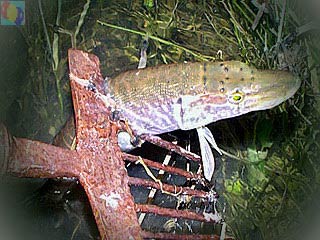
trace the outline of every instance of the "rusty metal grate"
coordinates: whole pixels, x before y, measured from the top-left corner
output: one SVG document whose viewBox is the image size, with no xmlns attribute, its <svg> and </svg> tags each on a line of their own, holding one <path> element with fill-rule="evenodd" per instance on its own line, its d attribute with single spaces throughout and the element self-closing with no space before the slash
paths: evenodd
<svg viewBox="0 0 320 240">
<path fill-rule="evenodd" d="M 179 234 L 146 231 L 140 226 L 138 215 L 141 220 L 144 213 L 165 216 L 175 219 L 181 218 L 199 222 L 216 223 L 222 221 L 214 207 L 207 212 L 202 210 L 197 212 L 181 208 L 181 202 L 173 208 L 167 208 L 150 202 L 140 203 L 135 203 L 130 190 L 129 186 L 137 186 L 149 189 L 154 189 L 178 199 L 200 198 L 209 205 L 213 204 L 217 197 L 216 193 L 212 190 L 195 189 L 195 185 L 191 186 L 178 186 L 174 184 L 165 183 L 153 176 L 150 169 L 153 169 L 186 178 L 188 182 L 194 182 L 205 187 L 201 174 L 187 171 L 182 169 L 129 154 L 121 152 L 117 144 L 116 136 L 121 124 L 109 120 L 110 109 L 91 92 L 76 83 L 80 79 L 86 81 L 90 79 L 99 91 L 103 86 L 103 79 L 100 73 L 99 62 L 96 56 L 75 50 L 69 50 L 69 57 L 70 79 L 75 113 L 77 144 L 76 150 L 72 150 L 26 139 L 10 137 L 5 127 L 1 124 L 1 152 L 5 152 L 5 159 L 0 166 L 1 173 L 23 177 L 45 178 L 68 177 L 73 177 L 77 178 L 85 190 L 87 195 L 102 239 L 232 239 L 227 237 L 215 235 L 211 233 L 206 235 L 196 234 Z M 192 161 L 199 162 L 200 157 L 170 142 L 164 141 L 157 137 L 143 136 L 144 140 L 178 154 Z M 141 164 L 151 179 L 128 176 L 124 161 Z M 62 132 L 61 141 L 65 140 Z"/>
</svg>

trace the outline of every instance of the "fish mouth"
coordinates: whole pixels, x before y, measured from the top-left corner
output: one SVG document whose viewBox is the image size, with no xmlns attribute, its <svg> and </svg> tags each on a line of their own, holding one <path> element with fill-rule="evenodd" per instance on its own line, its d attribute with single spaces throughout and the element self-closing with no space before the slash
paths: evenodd
<svg viewBox="0 0 320 240">
<path fill-rule="evenodd" d="M 301 84 L 300 78 L 296 76 L 289 72 L 283 71 L 263 71 L 255 81 L 258 91 L 252 96 L 256 101 L 251 101 L 252 105 L 252 110 L 262 110 L 272 108 L 276 106 L 285 101 L 294 95 L 299 88 Z"/>
</svg>

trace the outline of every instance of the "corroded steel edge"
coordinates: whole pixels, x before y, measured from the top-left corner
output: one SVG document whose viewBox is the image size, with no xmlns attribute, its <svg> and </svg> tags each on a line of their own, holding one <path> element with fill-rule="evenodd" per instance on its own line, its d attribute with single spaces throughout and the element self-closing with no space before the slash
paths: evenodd
<svg viewBox="0 0 320 240">
<path fill-rule="evenodd" d="M 143 231 L 142 234 L 143 238 L 146 239 L 156 239 L 175 240 L 220 240 L 220 236 L 216 235 L 206 235 L 192 234 L 186 235 L 188 234 L 179 234 L 161 233 L 150 233 L 152 232 Z M 223 239 L 226 240 L 233 240 L 235 239 L 227 236 Z"/>
<path fill-rule="evenodd" d="M 190 152 L 183 148 L 170 142 L 164 140 L 157 136 L 156 136 L 144 134 L 140 136 L 141 138 L 142 139 L 160 147 L 167 149 L 172 152 L 174 152 L 186 158 L 196 162 L 200 162 L 201 158 L 200 156 L 191 152 Z"/>
<path fill-rule="evenodd" d="M 201 179 L 202 176 L 199 174 L 195 174 L 191 172 L 183 170 L 182 169 L 166 165 L 164 165 L 161 163 L 160 163 L 143 158 L 126 153 L 123 153 L 123 158 L 128 161 L 133 162 L 137 162 L 135 161 L 141 160 L 149 167 L 155 168 L 159 170 L 163 170 L 163 171 L 178 175 L 182 176 L 186 178 L 195 179 Z"/>
<path fill-rule="evenodd" d="M 195 190 L 188 187 L 184 187 L 162 183 L 162 185 L 159 183 L 145 179 L 132 177 L 129 177 L 129 184 L 132 185 L 138 186 L 151 187 L 158 190 L 169 192 L 173 194 L 180 195 L 188 195 L 196 197 L 204 198 L 208 198 L 208 193 L 204 191 L 199 190 Z"/>
<path fill-rule="evenodd" d="M 109 122 L 109 111 L 102 101 L 94 96 L 94 92 L 90 91 L 79 85 L 72 79 L 72 75 L 78 78 L 92 81 L 100 93 L 103 89 L 103 79 L 100 72 L 99 61 L 96 56 L 81 51 L 73 50 L 69 50 L 69 60 L 70 78 L 76 123 L 77 149 L 81 160 L 84 164 L 79 179 L 85 190 L 88 196 L 96 221 L 102 239 L 141 239 L 141 229 L 137 219 L 134 202 L 128 184 L 128 178 L 120 150 L 117 144 L 116 136 L 117 132 L 117 126 Z"/>
<path fill-rule="evenodd" d="M 6 173 L 16 176 L 21 177 L 46 178 L 69 177 L 78 177 L 82 167 L 82 163 L 78 161 L 79 157 L 78 153 L 76 152 L 40 142 L 21 138 L 13 138 L 12 144 L 10 144 L 10 153 Z"/>
</svg>

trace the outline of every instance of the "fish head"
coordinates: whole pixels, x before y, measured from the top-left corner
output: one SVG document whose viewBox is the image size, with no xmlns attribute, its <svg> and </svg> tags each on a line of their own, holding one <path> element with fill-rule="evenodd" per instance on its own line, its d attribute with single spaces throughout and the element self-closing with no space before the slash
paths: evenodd
<svg viewBox="0 0 320 240">
<path fill-rule="evenodd" d="M 296 76 L 288 71 L 272 70 L 258 70 L 243 63 L 235 61 L 220 64 L 220 69 L 208 74 L 212 77 L 212 81 L 210 85 L 210 77 L 208 80 L 208 94 L 217 98 L 224 99 L 219 106 L 216 102 L 212 102 L 212 106 L 223 111 L 224 108 L 226 112 L 225 115 L 221 116 L 221 119 L 241 115 L 253 111 L 263 110 L 272 108 L 280 104 L 293 96 L 300 86 L 301 82 L 300 78 Z M 214 111 L 217 113 L 220 111 Z"/>
<path fill-rule="evenodd" d="M 203 81 L 203 93 L 199 94 L 191 94 L 182 96 L 179 100 L 181 106 L 175 113 L 176 119 L 179 119 L 179 127 L 185 130 L 200 127 L 219 120 L 235 117 L 249 112 L 263 110 L 272 108 L 287 100 L 297 91 L 301 83 L 300 79 L 288 71 L 272 70 L 258 70 L 243 63 L 235 61 L 230 62 L 206 64 L 202 75 Z"/>
</svg>

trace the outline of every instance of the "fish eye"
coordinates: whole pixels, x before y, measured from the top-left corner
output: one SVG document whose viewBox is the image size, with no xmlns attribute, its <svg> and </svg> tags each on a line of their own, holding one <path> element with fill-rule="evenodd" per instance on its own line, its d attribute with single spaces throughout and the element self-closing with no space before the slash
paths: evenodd
<svg viewBox="0 0 320 240">
<path fill-rule="evenodd" d="M 244 94 L 241 91 L 237 90 L 233 92 L 229 98 L 229 101 L 232 103 L 238 104 L 238 103 L 242 102 L 244 98 Z"/>
<path fill-rule="evenodd" d="M 241 101 L 242 96 L 238 94 L 234 94 L 233 96 L 233 100 L 237 102 Z"/>
</svg>

